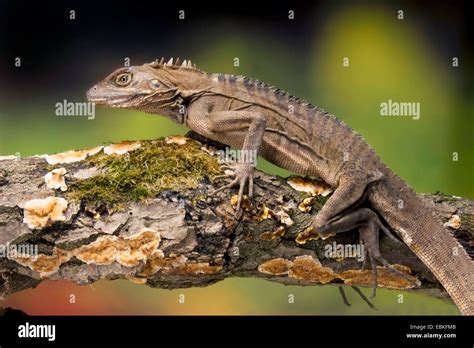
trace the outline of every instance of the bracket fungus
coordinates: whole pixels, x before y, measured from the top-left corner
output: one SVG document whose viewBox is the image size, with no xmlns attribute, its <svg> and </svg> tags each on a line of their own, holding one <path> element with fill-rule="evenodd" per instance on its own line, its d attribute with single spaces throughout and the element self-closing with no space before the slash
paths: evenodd
<svg viewBox="0 0 474 348">
<path fill-rule="evenodd" d="M 252 204 L 250 200 L 247 195 L 244 195 L 242 198 L 241 207 L 243 211 L 250 211 L 252 207 Z M 238 195 L 233 195 L 230 200 L 230 202 L 231 206 L 235 209 L 237 207 L 238 199 Z"/>
<path fill-rule="evenodd" d="M 258 211 L 257 214 L 256 219 L 257 217 L 257 221 L 262 221 L 266 219 L 270 219 L 271 218 L 271 214 L 270 210 L 265 204 L 261 203 L 260 202 L 257 206 Z"/>
<path fill-rule="evenodd" d="M 189 274 L 193 275 L 204 274 L 213 274 L 222 270 L 222 266 L 218 265 L 211 265 L 207 262 L 190 262 L 186 256 L 182 255 L 171 255 L 166 258 L 153 258 L 148 261 L 142 271 L 139 275 L 144 276 L 149 276 L 159 272 L 169 275 L 176 275 Z"/>
<path fill-rule="evenodd" d="M 305 192 L 309 193 L 314 196 L 320 195 L 324 197 L 328 196 L 329 194 L 333 192 L 333 189 L 328 185 L 323 182 L 313 179 L 308 178 L 304 178 L 297 176 L 293 176 L 289 178 L 288 177 L 287 182 L 291 187 L 297 191 Z"/>
<path fill-rule="evenodd" d="M 144 229 L 140 232 L 128 237 L 120 237 L 108 235 L 99 236 L 95 241 L 72 250 L 64 250 L 55 246 L 51 255 L 40 254 L 36 256 L 26 257 L 16 257 L 13 259 L 20 264 L 28 267 L 32 270 L 38 272 L 42 278 L 49 276 L 59 270 L 60 266 L 74 257 L 87 264 L 102 265 L 109 265 L 114 262 L 127 267 L 131 267 L 138 266 L 142 261 L 145 262 L 152 258 L 163 258 L 164 254 L 158 247 L 161 239 L 159 233 L 149 229 Z"/>
<path fill-rule="evenodd" d="M 282 258 L 275 258 L 277 259 L 272 259 L 267 261 L 263 263 L 258 266 L 258 271 L 265 274 L 274 275 L 287 275 L 292 265 L 292 261 Z"/>
<path fill-rule="evenodd" d="M 325 240 L 331 237 L 335 236 L 335 233 L 330 233 L 326 236 L 322 236 L 316 232 L 315 232 L 313 227 L 306 227 L 302 232 L 298 233 L 297 237 L 295 238 L 295 242 L 298 244 L 302 245 L 309 241 L 314 240 Z"/>
<path fill-rule="evenodd" d="M 116 144 L 112 144 L 105 147 L 104 148 L 104 153 L 107 155 L 115 154 L 120 155 L 122 155 L 134 150 L 135 150 L 141 147 L 141 143 L 136 141 L 126 141 Z"/>
<path fill-rule="evenodd" d="M 411 272 L 409 267 L 398 264 L 392 265 L 399 271 L 404 273 L 412 282 L 394 273 L 384 266 L 377 266 L 377 282 L 379 287 L 395 289 L 409 289 L 422 285 L 418 278 L 410 274 Z M 372 282 L 372 270 L 352 269 L 340 273 L 336 276 L 344 281 L 345 284 L 354 285 L 371 286 Z"/>
<path fill-rule="evenodd" d="M 187 141 L 191 140 L 191 138 L 183 136 L 168 136 L 170 137 L 166 137 L 165 140 L 166 144 L 173 144 L 184 145 Z"/>
<path fill-rule="evenodd" d="M 278 239 L 284 236 L 285 232 L 285 227 L 283 226 L 279 226 L 276 230 L 272 231 L 267 231 L 260 234 L 260 239 L 263 240 L 269 241 Z"/>
<path fill-rule="evenodd" d="M 317 282 L 323 284 L 329 283 L 331 281 L 336 278 L 335 272 L 330 268 L 322 266 L 319 260 L 314 258 L 309 255 L 305 255 L 301 256 L 297 256 L 294 260 L 292 265 L 288 273 L 289 277 L 294 278 L 300 280 L 311 282 Z"/>
<path fill-rule="evenodd" d="M 459 229 L 461 225 L 461 218 L 457 215 L 452 215 L 448 221 L 444 224 L 445 227 L 449 227 L 453 229 Z"/>
<path fill-rule="evenodd" d="M 87 245 L 85 245 L 73 251 L 73 254 L 80 260 L 88 264 L 107 265 L 117 262 L 124 266 L 130 267 L 137 266 L 142 261 L 146 261 L 151 257 L 164 258 L 163 252 L 157 248 L 161 240 L 159 233 L 149 229 L 143 229 L 142 231 L 129 237 L 124 238 L 120 237 L 107 235 L 98 237 L 97 240 Z"/>
<path fill-rule="evenodd" d="M 98 153 L 102 150 L 103 146 L 100 146 L 89 149 L 79 150 L 72 150 L 61 153 L 46 156 L 46 161 L 51 165 L 71 163 L 82 161 L 89 157 L 94 155 Z"/>
<path fill-rule="evenodd" d="M 56 189 L 60 189 L 61 191 L 65 191 L 67 190 L 67 186 L 65 182 L 65 178 L 64 176 L 67 172 L 65 168 L 61 167 L 53 170 L 52 171 L 47 173 L 44 178 L 46 184 L 48 188 Z"/>
<path fill-rule="evenodd" d="M 296 256 L 293 261 L 282 258 L 277 258 L 269 260 L 259 265 L 258 269 L 260 273 L 277 276 L 285 276 L 306 282 L 315 283 L 326 284 L 338 279 L 343 280 L 346 285 L 359 285 L 371 287 L 373 278 L 371 270 L 350 269 L 342 272 L 336 272 L 331 268 L 323 266 L 319 260 L 309 255 Z M 410 274 L 411 270 L 406 266 L 395 264 L 394 267 L 398 270 L 406 274 L 408 278 L 412 280 L 412 282 L 394 273 L 387 268 L 382 266 L 377 266 L 378 273 L 377 280 L 379 287 L 398 289 L 410 289 L 422 284 L 418 278 Z"/>
<path fill-rule="evenodd" d="M 323 284 L 330 282 L 335 278 L 335 272 L 330 268 L 322 266 L 318 260 L 309 255 L 304 255 L 302 256 L 297 256 L 293 261 L 282 258 L 271 259 L 259 265 L 258 268 L 259 272 L 271 275 L 277 275 L 279 276 L 286 275 L 292 278 L 309 282 L 315 282 Z"/>
<path fill-rule="evenodd" d="M 24 217 L 23 222 L 31 229 L 41 229 L 50 225 L 58 221 L 65 221 L 66 219 L 64 212 L 68 206 L 68 202 L 63 198 L 50 196 L 44 199 L 34 199 L 26 202 L 24 206 Z"/>
<path fill-rule="evenodd" d="M 52 255 L 38 254 L 40 255 L 34 255 L 30 257 L 13 257 L 12 259 L 21 265 L 28 267 L 32 270 L 39 273 L 40 278 L 45 278 L 58 271 L 61 265 L 62 264 L 70 260 L 72 256 L 70 252 L 55 247 L 53 250 Z"/>
<path fill-rule="evenodd" d="M 315 198 L 313 197 L 306 197 L 308 198 L 304 198 L 302 202 L 298 205 L 298 209 L 303 212 L 310 212 L 312 208 L 312 206 L 315 202 Z"/>
</svg>

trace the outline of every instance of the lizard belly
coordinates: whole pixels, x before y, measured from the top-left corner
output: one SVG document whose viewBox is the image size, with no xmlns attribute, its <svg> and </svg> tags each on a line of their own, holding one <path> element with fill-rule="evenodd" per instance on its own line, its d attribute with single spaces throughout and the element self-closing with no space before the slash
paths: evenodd
<svg viewBox="0 0 474 348">
<path fill-rule="evenodd" d="M 338 166 L 331 166 L 331 161 L 317 154 L 315 150 L 308 146 L 296 141 L 287 134 L 280 134 L 266 129 L 258 154 L 272 163 L 282 168 L 301 175 L 306 175 L 319 177 L 331 186 L 337 186 L 337 181 L 334 174 Z M 187 126 L 202 136 L 238 149 L 242 149 L 248 130 L 246 129 L 224 133 L 216 132 L 210 132 L 205 122 L 196 117 L 189 117 Z M 332 172 L 329 168 L 333 168 Z"/>
<path fill-rule="evenodd" d="M 301 175 L 315 176 L 323 180 L 331 186 L 337 186 L 337 181 L 331 171 L 330 161 L 329 160 L 317 155 L 315 151 L 309 147 L 304 146 L 285 137 L 279 136 L 270 132 L 265 132 L 261 147 L 258 152 L 261 157 L 282 168 Z M 242 149 L 247 131 L 236 131 L 225 134 L 212 133 L 201 134 L 208 138 L 238 149 Z"/>
<path fill-rule="evenodd" d="M 273 133 L 265 133 L 260 154 L 263 158 L 280 167 L 300 175 L 306 175 L 319 177 L 331 186 L 337 186 L 337 183 L 330 170 L 330 160 L 318 155 L 311 147 L 303 145 L 286 137 L 278 136 Z"/>
</svg>

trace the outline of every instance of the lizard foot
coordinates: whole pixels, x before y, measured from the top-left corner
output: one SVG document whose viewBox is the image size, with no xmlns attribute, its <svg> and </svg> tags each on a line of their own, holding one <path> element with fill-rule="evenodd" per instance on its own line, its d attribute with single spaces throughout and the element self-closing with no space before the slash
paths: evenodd
<svg viewBox="0 0 474 348">
<path fill-rule="evenodd" d="M 406 274 L 400 271 L 390 264 L 385 259 L 381 254 L 379 246 L 379 231 L 381 230 L 390 238 L 398 243 L 402 243 L 397 239 L 395 238 L 385 226 L 381 222 L 373 211 L 373 216 L 367 223 L 359 228 L 360 238 L 364 245 L 366 250 L 364 250 L 365 256 L 368 256 L 371 265 L 372 275 L 372 293 L 371 298 L 376 297 L 376 290 L 378 286 L 377 279 L 377 269 L 376 262 L 378 262 L 388 269 L 392 273 L 403 278 L 411 283 L 416 285 L 416 283 Z M 366 267 L 365 266 L 366 257 L 364 257 L 362 268 Z"/>
<path fill-rule="evenodd" d="M 371 263 L 372 277 L 372 286 L 373 292 L 371 298 L 375 297 L 377 285 L 377 273 L 376 262 L 379 262 L 391 272 L 413 284 L 416 284 L 409 276 L 395 268 L 382 257 L 379 246 L 379 233 L 381 229 L 390 239 L 401 244 L 382 223 L 375 212 L 368 208 L 360 208 L 341 216 L 336 216 L 328 221 L 322 216 L 319 213 L 312 222 L 312 226 L 317 233 L 323 237 L 327 237 L 332 233 L 338 233 L 348 231 L 358 225 L 360 238 L 364 246 L 364 255 L 362 268 L 364 269 L 367 257 Z"/>
<path fill-rule="evenodd" d="M 230 183 L 219 188 L 210 193 L 210 195 L 214 195 L 218 192 L 229 189 L 239 184 L 239 189 L 236 210 L 236 216 L 240 216 L 241 212 L 241 206 L 242 200 L 244 193 L 245 186 L 248 185 L 248 194 L 249 200 L 253 195 L 253 183 L 254 173 L 255 167 L 247 163 L 239 163 L 234 166 L 222 166 L 225 168 L 233 170 L 233 172 L 228 174 L 220 175 L 213 178 L 216 180 L 230 178 L 234 178 Z"/>
<path fill-rule="evenodd" d="M 378 310 L 377 309 L 363 293 L 359 288 L 355 286 L 350 286 L 369 307 L 370 308 L 374 310 Z M 343 303 L 347 306 L 351 306 L 346 296 L 343 286 L 338 286 L 339 292 L 343 301 Z"/>
<path fill-rule="evenodd" d="M 351 286 L 353 289 L 367 305 L 372 309 L 377 310 L 377 309 L 370 301 L 362 292 L 359 288 L 355 286 Z"/>
</svg>

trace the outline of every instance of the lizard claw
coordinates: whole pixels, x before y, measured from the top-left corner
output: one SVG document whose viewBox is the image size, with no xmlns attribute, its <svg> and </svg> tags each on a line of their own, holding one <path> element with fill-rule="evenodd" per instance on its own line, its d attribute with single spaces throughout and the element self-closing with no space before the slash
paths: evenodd
<svg viewBox="0 0 474 348">
<path fill-rule="evenodd" d="M 226 166 L 226 168 L 231 168 L 235 170 L 231 173 L 221 175 L 214 177 L 214 180 L 229 178 L 234 178 L 230 183 L 219 188 L 210 193 L 210 195 L 214 195 L 219 192 L 224 190 L 233 188 L 234 186 L 239 185 L 239 189 L 236 210 L 236 216 L 240 216 L 241 212 L 241 207 L 242 199 L 244 194 L 245 186 L 248 185 L 248 195 L 250 199 L 253 195 L 253 183 L 254 167 L 246 163 L 240 163 L 233 167 Z"/>
<path fill-rule="evenodd" d="M 399 243 L 400 243 L 395 237 L 391 235 L 389 231 L 388 231 L 377 218 L 372 226 L 363 226 L 359 228 L 360 237 L 363 243 L 367 247 L 364 251 L 365 255 L 363 262 L 362 269 L 366 268 L 365 267 L 366 256 L 368 256 L 371 265 L 372 275 L 372 293 L 371 298 L 375 298 L 378 285 L 377 278 L 377 269 L 376 262 L 378 262 L 388 269 L 388 271 L 398 276 L 403 278 L 413 285 L 418 286 L 418 284 L 406 274 L 398 270 L 392 265 L 381 255 L 379 247 L 379 235 L 378 231 L 381 230 L 390 238 Z"/>
</svg>

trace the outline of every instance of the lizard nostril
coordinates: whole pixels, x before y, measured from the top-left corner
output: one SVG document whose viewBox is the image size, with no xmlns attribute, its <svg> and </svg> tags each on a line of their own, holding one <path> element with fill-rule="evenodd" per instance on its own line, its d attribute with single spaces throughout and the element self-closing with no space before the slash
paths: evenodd
<svg viewBox="0 0 474 348">
<path fill-rule="evenodd" d="M 93 86 L 92 88 L 87 91 L 87 96 L 90 100 L 91 99 L 95 98 L 96 94 L 98 91 L 98 90 L 97 86 Z"/>
</svg>

